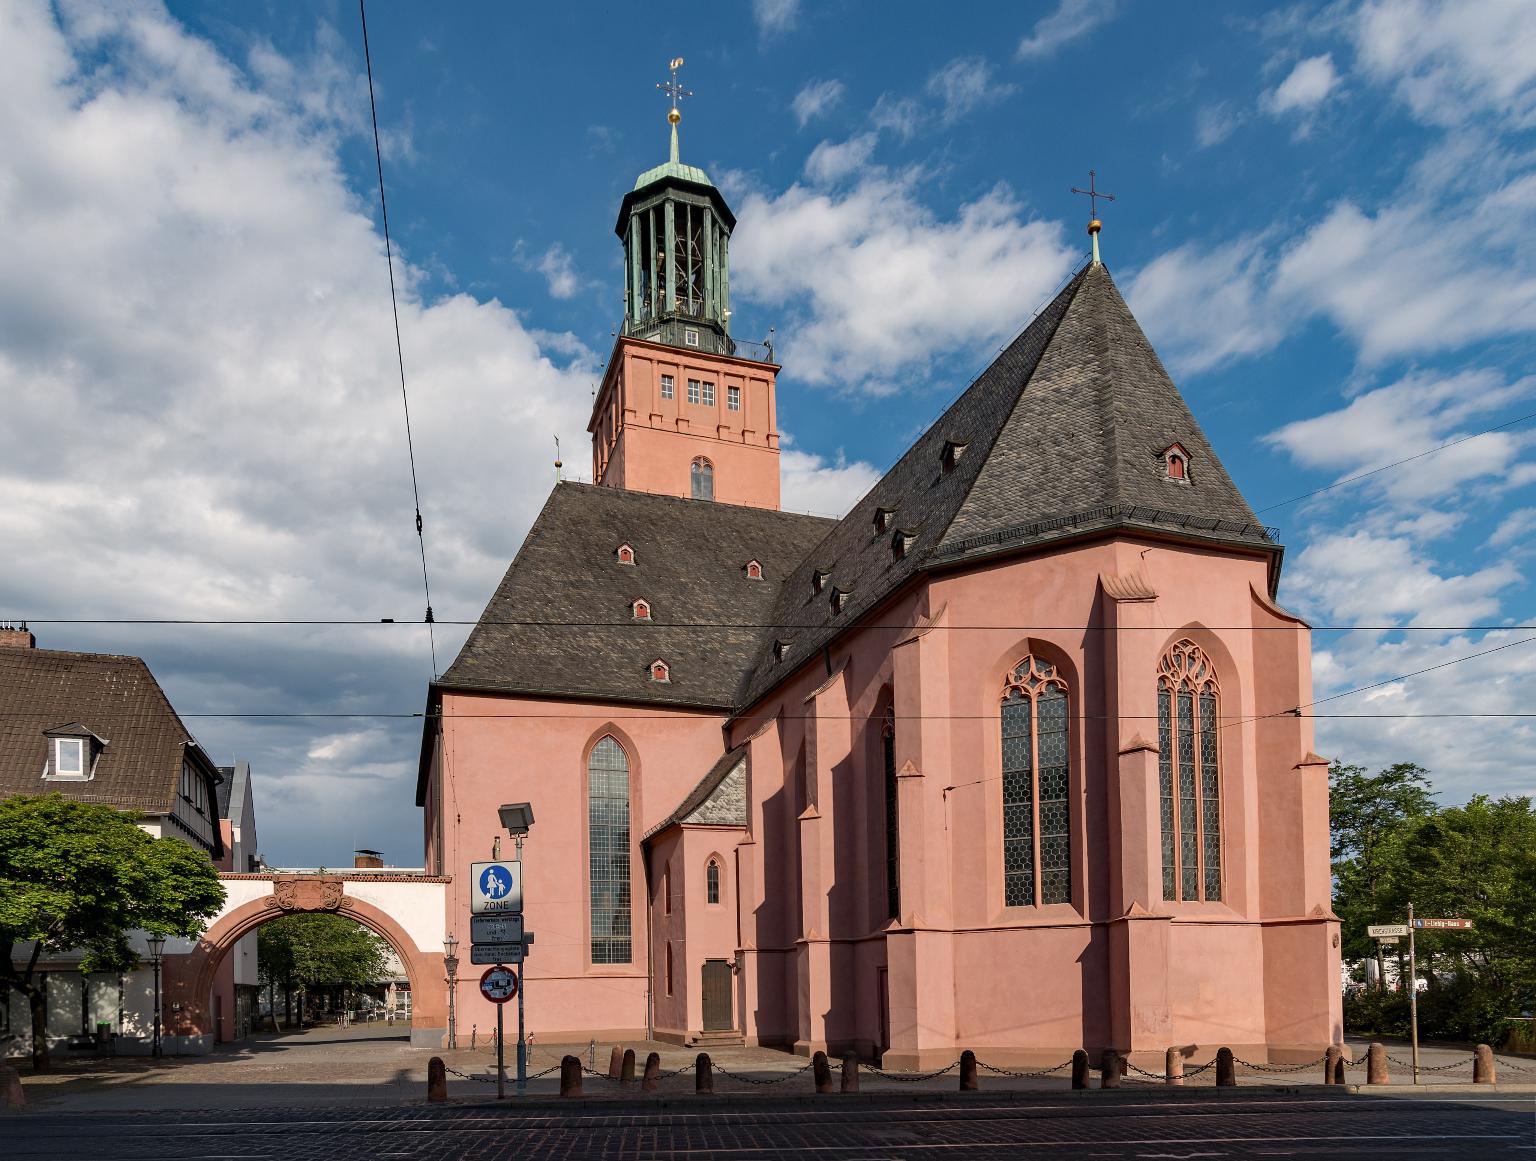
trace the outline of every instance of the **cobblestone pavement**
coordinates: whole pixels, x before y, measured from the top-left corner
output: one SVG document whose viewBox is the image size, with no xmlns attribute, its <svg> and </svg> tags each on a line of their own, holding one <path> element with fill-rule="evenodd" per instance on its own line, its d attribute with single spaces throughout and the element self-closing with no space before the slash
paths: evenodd
<svg viewBox="0 0 1536 1161">
<path fill-rule="evenodd" d="M 958 1156 L 985 1161 L 991 1158 L 1299 1158 L 1404 1159 L 1529 1157 L 1536 1148 L 1536 1099 L 1528 1095 L 1380 1099 L 1324 1088 L 1269 1095 L 1242 1089 L 1018 1094 L 1012 1101 L 983 1093 L 960 1099 L 829 1096 L 795 1101 L 683 1098 L 660 1110 L 640 1111 L 594 1105 L 531 1108 L 485 1103 L 412 1107 L 71 1114 L 41 1111 L 0 1116 L 0 1152 L 10 1161 L 87 1157 L 99 1161 L 197 1161 L 445 1159 L 496 1161 L 515 1158 L 729 1158 L 740 1161 L 799 1156 L 841 1161 Z"/>
</svg>

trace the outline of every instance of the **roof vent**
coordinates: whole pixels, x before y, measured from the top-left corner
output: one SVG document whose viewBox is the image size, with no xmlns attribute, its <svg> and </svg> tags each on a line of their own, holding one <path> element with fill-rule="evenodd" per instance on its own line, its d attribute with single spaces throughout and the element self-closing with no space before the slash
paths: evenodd
<svg viewBox="0 0 1536 1161">
<path fill-rule="evenodd" d="M 744 571 L 745 575 L 748 580 L 763 580 L 763 571 L 760 562 L 756 560 L 749 560 L 744 567 Z"/>
<path fill-rule="evenodd" d="M 894 560 L 900 560 L 904 558 L 918 537 L 918 531 L 907 529 L 897 529 L 892 538 L 892 549 Z"/>
<path fill-rule="evenodd" d="M 622 565 L 635 565 L 635 554 L 633 548 L 627 543 L 622 543 L 616 550 L 616 558 L 618 563 Z"/>
<path fill-rule="evenodd" d="M 812 579 L 813 592 L 820 593 L 825 589 L 827 582 L 831 575 L 830 570 L 822 569 L 819 568 L 814 571 Z"/>
<path fill-rule="evenodd" d="M 631 604 L 632 617 L 637 620 L 644 620 L 648 621 L 652 619 L 651 608 L 648 602 L 643 599 L 637 599 Z"/>
<path fill-rule="evenodd" d="M 834 586 L 831 597 L 831 605 L 834 613 L 841 613 L 851 599 L 852 594 L 851 590 L 847 590 Z"/>
<path fill-rule="evenodd" d="M 670 683 L 669 665 L 663 659 L 656 659 L 649 665 L 649 674 L 651 682 L 660 683 Z"/>
<path fill-rule="evenodd" d="M 1163 478 L 1173 483 L 1190 484 L 1189 454 L 1180 444 L 1174 443 L 1164 450 L 1159 457 L 1164 469 Z"/>
<path fill-rule="evenodd" d="M 944 442 L 942 454 L 942 467 L 945 472 L 952 470 L 961 459 L 968 445 L 968 441 L 949 439 Z"/>
<path fill-rule="evenodd" d="M 897 511 L 894 507 L 877 507 L 874 520 L 874 526 L 876 534 L 882 534 L 890 530 L 894 523 L 894 519 Z"/>
<path fill-rule="evenodd" d="M 792 638 L 777 638 L 774 643 L 773 650 L 776 661 L 783 662 L 789 654 L 792 643 Z"/>
</svg>

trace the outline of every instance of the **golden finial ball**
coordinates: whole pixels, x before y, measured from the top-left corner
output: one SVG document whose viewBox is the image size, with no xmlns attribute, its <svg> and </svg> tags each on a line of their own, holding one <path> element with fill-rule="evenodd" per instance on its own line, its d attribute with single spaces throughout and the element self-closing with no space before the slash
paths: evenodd
<svg viewBox="0 0 1536 1161">
<path fill-rule="evenodd" d="M 1098 233 L 1101 229 L 1102 225 L 1100 219 L 1094 218 L 1089 223 L 1087 227 L 1087 232 L 1091 235 Z"/>
<path fill-rule="evenodd" d="M 667 118 L 671 124 L 675 125 L 679 123 L 681 119 L 681 113 L 677 108 L 671 108 L 668 113 Z"/>
</svg>

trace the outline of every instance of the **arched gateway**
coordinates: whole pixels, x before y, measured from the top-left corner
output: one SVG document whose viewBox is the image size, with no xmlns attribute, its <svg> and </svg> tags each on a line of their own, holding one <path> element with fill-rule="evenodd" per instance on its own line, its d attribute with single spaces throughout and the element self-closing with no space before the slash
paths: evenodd
<svg viewBox="0 0 1536 1161">
<path fill-rule="evenodd" d="M 327 912 L 353 919 L 385 940 L 400 958 L 412 990 L 411 1044 L 416 1047 L 441 1048 L 446 1033 L 448 1005 L 442 931 L 446 877 L 406 873 L 341 871 L 332 873 L 221 874 L 226 892 L 226 903 L 188 955 L 166 959 L 163 1009 L 167 1034 L 186 1038 L 185 1043 L 205 1049 L 213 1043 L 212 991 L 219 965 L 240 939 L 271 920 L 296 913 Z"/>
</svg>

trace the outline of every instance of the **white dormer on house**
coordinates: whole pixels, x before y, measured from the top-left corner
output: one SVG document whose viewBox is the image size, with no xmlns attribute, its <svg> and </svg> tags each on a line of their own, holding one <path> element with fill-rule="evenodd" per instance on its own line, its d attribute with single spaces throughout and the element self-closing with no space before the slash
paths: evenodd
<svg viewBox="0 0 1536 1161">
<path fill-rule="evenodd" d="M 52 780 L 86 781 L 94 777 L 96 764 L 107 742 L 79 722 L 44 731 L 47 742 L 47 753 L 42 778 Z"/>
</svg>

